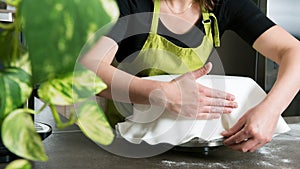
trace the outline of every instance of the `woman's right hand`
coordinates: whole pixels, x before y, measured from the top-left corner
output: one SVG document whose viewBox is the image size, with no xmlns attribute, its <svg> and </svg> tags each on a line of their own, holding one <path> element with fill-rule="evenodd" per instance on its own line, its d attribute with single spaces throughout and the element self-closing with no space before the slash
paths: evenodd
<svg viewBox="0 0 300 169">
<path fill-rule="evenodd" d="M 150 100 L 151 104 L 157 104 L 165 106 L 168 111 L 178 114 L 185 117 L 196 119 L 210 119 L 219 118 L 223 113 L 227 114 L 231 113 L 234 108 L 237 108 L 237 104 L 238 103 L 234 102 L 235 97 L 231 94 L 221 91 L 206 87 L 196 82 L 196 78 L 197 79 L 209 73 L 212 67 L 211 62 L 201 68 L 191 72 L 186 73 L 173 80 L 169 82 L 162 82 L 161 88 L 152 92 L 150 96 Z"/>
</svg>

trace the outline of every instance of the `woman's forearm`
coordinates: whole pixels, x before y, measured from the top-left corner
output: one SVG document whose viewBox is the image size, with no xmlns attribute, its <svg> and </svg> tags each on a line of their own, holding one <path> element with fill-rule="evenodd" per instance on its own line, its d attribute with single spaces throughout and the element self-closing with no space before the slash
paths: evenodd
<svg viewBox="0 0 300 169">
<path fill-rule="evenodd" d="M 112 66 L 105 63 L 100 63 L 99 68 L 97 72 L 97 75 L 102 78 L 103 81 L 107 84 L 108 88 L 101 92 L 99 95 L 108 98 L 118 101 L 130 103 L 147 104 L 149 103 L 149 96 L 151 92 L 155 89 L 157 89 L 161 82 L 141 79 L 141 78 L 131 75 Z"/>
<path fill-rule="evenodd" d="M 299 47 L 296 47 L 283 54 L 282 57 L 279 62 L 279 69 L 277 79 L 276 81 L 265 100 L 266 104 L 273 105 L 269 107 L 271 108 L 278 113 L 283 113 L 284 111 L 288 106 L 299 91 L 300 87 L 300 44 Z M 268 103 L 273 103 L 271 104 Z"/>
<path fill-rule="evenodd" d="M 277 79 L 269 93 L 264 101 L 264 103 L 270 107 L 273 111 L 282 114 L 288 106 L 299 91 L 300 87 L 300 42 L 293 38 L 288 34 L 280 30 L 277 32 L 281 32 L 281 36 L 282 38 L 278 41 L 282 41 L 282 43 L 286 43 L 281 48 L 275 45 L 275 48 L 269 52 L 264 53 L 270 56 L 269 58 L 276 62 L 279 66 L 278 74 Z"/>
<path fill-rule="evenodd" d="M 280 114 L 284 111 L 291 102 L 300 89 L 300 42 L 291 35 L 281 27 L 276 25 L 272 27 L 262 34 L 255 42 L 253 46 L 258 52 L 277 63 L 279 65 L 279 69 L 277 79 L 275 83 L 270 91 L 267 96 L 262 103 L 263 104 L 270 109 L 272 109 L 272 112 Z"/>
</svg>

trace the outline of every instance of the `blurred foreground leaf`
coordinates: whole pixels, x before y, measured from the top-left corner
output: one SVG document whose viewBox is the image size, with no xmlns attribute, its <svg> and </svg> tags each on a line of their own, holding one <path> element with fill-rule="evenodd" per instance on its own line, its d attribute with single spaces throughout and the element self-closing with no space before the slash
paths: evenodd
<svg viewBox="0 0 300 169">
<path fill-rule="evenodd" d="M 13 110 L 21 106 L 28 99 L 31 94 L 32 90 L 31 81 L 31 76 L 22 69 L 18 68 L 7 68 L 0 72 L 0 119 L 2 119 Z"/>
<path fill-rule="evenodd" d="M 23 0 L 20 5 L 20 13 L 23 18 L 25 37 L 29 52 L 29 56 L 32 63 L 32 71 L 34 84 L 43 82 L 73 71 L 75 64 L 82 48 L 87 41 L 95 32 L 118 18 L 119 12 L 117 4 L 114 0 Z"/>
<path fill-rule="evenodd" d="M 89 98 L 90 97 L 95 95 L 105 89 L 106 87 L 105 83 L 98 77 L 97 77 L 95 73 L 87 69 L 81 68 L 80 70 L 76 70 L 74 73 L 70 73 L 62 77 L 59 77 L 55 79 L 50 80 L 44 83 L 40 86 L 38 90 L 38 94 L 40 98 L 48 103 L 55 105 L 71 105 Z"/>
<path fill-rule="evenodd" d="M 8 165 L 7 165 L 5 169 L 30 169 L 32 168 L 30 163 L 29 162 L 29 161 L 22 159 L 18 159 L 20 160 L 16 160 L 12 162 Z"/>
<path fill-rule="evenodd" d="M 27 109 L 17 109 L 8 115 L 3 122 L 1 130 L 2 137 L 3 143 L 7 149 L 8 149 L 13 153 L 21 157 L 31 160 L 45 161 L 48 159 L 45 153 L 44 147 L 41 138 L 37 133 L 33 122 L 31 114 L 30 116 L 31 111 Z"/>
<path fill-rule="evenodd" d="M 110 126 L 103 112 L 100 108 L 98 104 L 95 102 L 87 101 L 89 102 L 85 102 L 80 105 L 77 111 L 78 117 L 78 124 L 81 129 L 85 135 L 95 142 L 104 145 L 109 145 L 113 141 L 114 135 Z"/>
</svg>

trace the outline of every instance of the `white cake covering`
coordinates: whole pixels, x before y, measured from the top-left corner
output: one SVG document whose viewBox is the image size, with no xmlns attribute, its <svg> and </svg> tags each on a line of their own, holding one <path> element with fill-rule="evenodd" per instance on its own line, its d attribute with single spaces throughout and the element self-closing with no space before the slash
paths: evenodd
<svg viewBox="0 0 300 169">
<path fill-rule="evenodd" d="M 212 120 L 197 120 L 185 118 L 169 112 L 162 107 L 146 105 L 134 105 L 133 115 L 127 118 L 126 122 L 118 123 L 116 127 L 119 134 L 128 141 L 133 143 L 138 144 L 144 141 L 152 145 L 163 143 L 168 143 L 174 145 L 179 145 L 187 142 L 194 138 L 199 138 L 204 140 L 202 141 L 209 141 L 222 138 L 220 134 L 223 131 L 233 126 L 244 113 L 263 99 L 267 94 L 252 79 L 244 77 L 211 75 L 207 75 L 197 79 L 197 82 L 201 83 L 202 85 L 234 94 L 239 107 L 230 114 L 228 115 L 223 114 L 221 118 Z M 290 129 L 282 117 L 280 117 L 274 135 L 289 131 Z M 163 75 L 159 76 L 146 77 L 147 79 L 164 81 L 168 81 L 178 76 Z"/>
</svg>

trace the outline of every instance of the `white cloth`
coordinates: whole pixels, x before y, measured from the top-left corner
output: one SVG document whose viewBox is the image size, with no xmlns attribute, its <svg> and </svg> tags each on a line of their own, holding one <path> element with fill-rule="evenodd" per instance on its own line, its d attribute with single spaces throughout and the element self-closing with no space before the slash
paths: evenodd
<svg viewBox="0 0 300 169">
<path fill-rule="evenodd" d="M 144 105 L 134 105 L 133 115 L 125 121 L 116 125 L 117 130 L 121 136 L 130 142 L 138 144 L 144 141 L 152 145 L 163 143 L 168 143 L 174 145 L 179 145 L 187 142 L 194 138 L 199 138 L 204 140 L 202 141 L 209 141 L 222 138 L 221 132 L 233 126 L 244 113 L 262 100 L 267 95 L 252 79 L 243 77 L 211 75 L 207 75 L 197 79 L 197 82 L 201 83 L 202 85 L 234 94 L 239 107 L 230 114 L 228 115 L 223 114 L 221 118 L 212 120 L 200 120 L 188 119 L 166 111 L 163 107 Z M 275 134 L 283 133 L 289 131 L 290 129 L 282 117 L 280 117 L 275 132 Z M 147 77 L 147 79 L 164 81 L 168 81 L 178 76 L 162 75 L 160 76 L 155 76 Z"/>
</svg>

